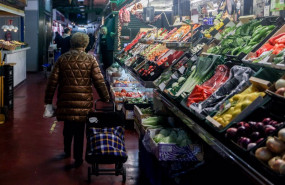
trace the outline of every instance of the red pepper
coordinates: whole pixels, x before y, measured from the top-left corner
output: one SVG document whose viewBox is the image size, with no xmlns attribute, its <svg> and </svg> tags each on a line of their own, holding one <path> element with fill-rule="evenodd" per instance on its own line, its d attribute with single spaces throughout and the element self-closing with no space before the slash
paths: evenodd
<svg viewBox="0 0 285 185">
<path fill-rule="evenodd" d="M 275 44 L 275 46 L 273 48 L 273 52 L 272 53 L 276 55 L 280 53 L 285 47 L 285 45 L 283 44 Z"/>
<path fill-rule="evenodd" d="M 283 34 L 280 34 L 271 38 L 270 40 L 269 38 L 269 42 L 271 45 L 275 45 L 275 41 L 281 37 L 285 35 L 285 33 L 281 33 Z"/>
<path fill-rule="evenodd" d="M 275 43 L 278 44 L 285 44 L 285 35 L 283 35 L 283 36 L 275 40 Z"/>
<path fill-rule="evenodd" d="M 272 44 L 267 43 L 265 44 L 261 47 L 261 48 L 256 51 L 256 57 L 259 57 L 262 53 L 266 51 L 270 51 L 274 46 L 270 45 Z"/>
</svg>

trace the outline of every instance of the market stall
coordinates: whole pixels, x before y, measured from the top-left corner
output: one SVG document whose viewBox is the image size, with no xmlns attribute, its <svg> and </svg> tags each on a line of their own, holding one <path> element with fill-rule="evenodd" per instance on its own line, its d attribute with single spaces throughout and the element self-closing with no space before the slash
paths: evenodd
<svg viewBox="0 0 285 185">
<path fill-rule="evenodd" d="M 27 5 L 25 1 L 15 1 L 16 4 L 9 2 L 3 2 L 4 4 L 0 3 L 0 7 L 1 11 L 0 14 L 1 24 L 1 28 L 0 32 L 2 36 L 0 42 L 0 46 L 2 57 L 6 55 L 5 61 L 5 65 L 12 65 L 14 69 L 14 77 L 13 75 L 14 80 L 13 85 L 15 86 L 17 85 L 26 79 L 26 53 L 30 48 L 27 43 L 21 42 L 24 28 L 22 28 L 21 22 L 24 20 L 21 18 L 25 16 L 24 11 L 26 5 Z"/>
<path fill-rule="evenodd" d="M 136 38 L 116 56 L 117 63 L 123 68 L 125 72 L 143 86 L 147 88 L 153 88 L 153 104 L 140 108 L 135 106 L 134 111 L 135 127 L 139 134 L 145 147 L 156 156 L 158 160 L 168 155 L 164 154 L 159 155 L 162 143 L 175 143 L 177 147 L 184 146 L 177 137 L 174 125 L 165 127 L 171 127 L 169 134 L 161 133 L 165 126 L 161 122 L 161 117 L 155 115 L 154 110 L 158 101 L 180 119 L 192 131 L 224 158 L 232 162 L 241 168 L 258 184 L 283 184 L 285 178 L 283 168 L 285 163 L 283 154 L 285 150 L 283 138 L 285 122 L 285 111 L 281 108 L 285 103 L 284 92 L 285 87 L 284 80 L 285 71 L 284 54 L 284 19 L 280 17 L 268 17 L 242 16 L 236 21 L 219 13 L 212 27 L 204 29 L 203 25 L 186 23 L 169 30 L 161 28 L 138 33 Z M 186 153 L 193 154 L 193 148 Z M 174 122 L 163 121 L 170 125 Z M 191 148 L 189 144 L 185 144 Z M 172 151 L 171 155 L 175 155 Z"/>
</svg>

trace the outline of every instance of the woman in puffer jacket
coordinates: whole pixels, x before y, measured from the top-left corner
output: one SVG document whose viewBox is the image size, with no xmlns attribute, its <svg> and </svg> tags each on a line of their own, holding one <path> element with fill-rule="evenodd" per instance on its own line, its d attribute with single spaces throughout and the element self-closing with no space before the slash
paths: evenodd
<svg viewBox="0 0 285 185">
<path fill-rule="evenodd" d="M 108 102 L 110 98 L 105 82 L 97 62 L 93 56 L 85 53 L 85 49 L 89 42 L 89 36 L 83 33 L 75 33 L 72 37 L 70 42 L 71 44 L 71 49 L 67 52 L 59 57 L 49 78 L 45 94 L 45 104 L 52 104 L 53 98 L 56 90 L 58 87 L 57 103 L 56 116 L 58 121 L 64 121 L 64 127 L 63 131 L 64 139 L 64 150 L 65 154 L 64 157 L 67 158 L 71 156 L 71 148 L 72 138 L 74 137 L 74 156 L 75 161 L 74 166 L 79 167 L 82 163 L 84 135 L 85 126 L 87 115 L 93 108 L 93 97 L 92 84 L 93 84 L 99 95 L 102 100 Z"/>
</svg>

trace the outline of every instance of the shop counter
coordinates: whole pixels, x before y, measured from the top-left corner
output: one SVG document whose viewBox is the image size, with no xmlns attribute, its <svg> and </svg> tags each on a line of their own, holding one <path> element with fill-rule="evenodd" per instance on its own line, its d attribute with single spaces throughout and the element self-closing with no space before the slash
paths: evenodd
<svg viewBox="0 0 285 185">
<path fill-rule="evenodd" d="M 14 65 L 14 87 L 26 79 L 26 51 L 30 49 L 30 47 L 28 47 L 24 48 L 15 50 L 7 51 L 2 51 L 2 57 L 5 53 L 7 55 L 6 58 L 5 63 Z"/>
</svg>

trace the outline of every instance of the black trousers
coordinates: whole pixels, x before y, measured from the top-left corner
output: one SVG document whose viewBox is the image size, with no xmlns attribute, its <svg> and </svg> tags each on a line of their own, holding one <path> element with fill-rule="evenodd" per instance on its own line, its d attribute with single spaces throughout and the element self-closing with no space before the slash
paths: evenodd
<svg viewBox="0 0 285 185">
<path fill-rule="evenodd" d="M 65 154 L 70 155 L 71 153 L 72 140 L 74 137 L 73 146 L 73 155 L 74 159 L 79 161 L 83 160 L 83 151 L 84 139 L 85 123 L 81 123 L 75 122 L 65 121 L 64 124 L 63 132 L 64 140 L 64 150 Z"/>
<path fill-rule="evenodd" d="M 101 53 L 102 51 L 101 55 L 102 53 L 102 59 L 103 67 L 104 71 L 113 64 L 113 59 L 114 61 L 113 56 L 113 51 L 111 50 L 102 50 Z"/>
</svg>

